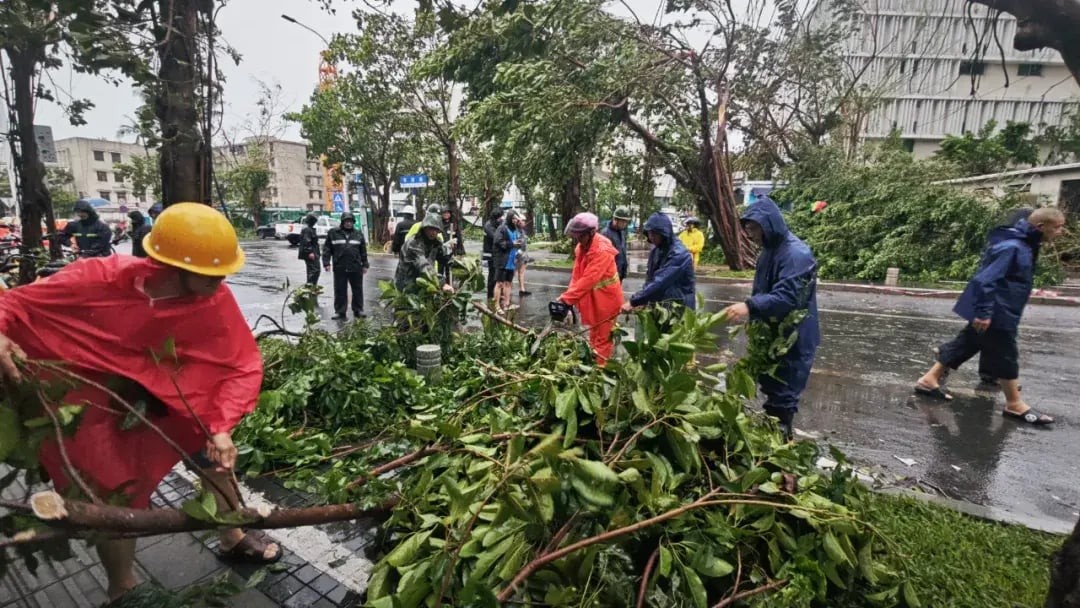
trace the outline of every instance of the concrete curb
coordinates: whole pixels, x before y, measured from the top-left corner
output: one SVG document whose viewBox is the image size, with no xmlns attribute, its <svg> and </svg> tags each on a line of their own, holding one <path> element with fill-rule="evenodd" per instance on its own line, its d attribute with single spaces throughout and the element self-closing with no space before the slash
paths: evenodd
<svg viewBox="0 0 1080 608">
<path fill-rule="evenodd" d="M 936 290 L 920 288 L 910 288 L 890 287 L 875 285 L 854 284 L 827 282 L 819 282 L 818 287 L 820 291 L 831 292 L 864 293 L 886 295 L 901 295 L 915 297 L 952 300 L 957 298 L 961 292 L 952 290 Z M 1033 304 L 1068 307 L 1080 307 L 1080 298 L 1055 296 L 1031 296 L 1029 303 Z M 749 286 L 753 283 L 750 279 L 718 277 L 701 277 L 696 279 L 698 284 L 713 284 L 737 286 Z M 571 268 L 559 266 L 550 266 L 539 263 L 529 264 L 532 269 L 556 272 L 571 273 Z M 638 272 L 630 272 L 628 276 L 636 278 L 643 278 L 645 274 Z"/>
</svg>

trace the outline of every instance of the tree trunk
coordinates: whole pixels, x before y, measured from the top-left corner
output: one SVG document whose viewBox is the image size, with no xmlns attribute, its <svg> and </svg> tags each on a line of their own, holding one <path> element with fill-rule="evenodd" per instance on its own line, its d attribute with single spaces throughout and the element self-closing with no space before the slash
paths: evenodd
<svg viewBox="0 0 1080 608">
<path fill-rule="evenodd" d="M 1080 0 L 971 0 L 972 2 L 1012 14 L 1018 20 L 1017 31 L 1014 41 L 1014 48 L 1021 51 L 1049 48 L 1056 50 L 1060 53 L 1075 80 L 1080 84 L 1080 36 L 1076 35 L 1080 27 Z"/>
<path fill-rule="evenodd" d="M 564 187 L 559 200 L 559 211 L 561 218 L 561 224 L 560 228 L 564 228 L 573 216 L 581 211 L 581 188 L 582 176 L 580 163 L 575 163 L 574 167 L 570 176 L 564 183 Z"/>
<path fill-rule="evenodd" d="M 1045 608 L 1080 608 L 1080 522 L 1078 522 L 1072 533 L 1061 549 L 1054 554 L 1051 559 L 1051 574 L 1049 591 L 1046 599 Z"/>
<path fill-rule="evenodd" d="M 28 254 L 42 245 L 41 222 L 45 219 L 47 232 L 55 233 L 55 220 L 46 181 L 46 172 L 40 157 L 33 126 L 35 96 L 33 86 L 33 81 L 39 58 L 43 56 L 43 50 L 35 48 L 15 51 L 7 47 L 7 53 L 10 61 L 16 120 L 15 128 L 19 146 L 17 151 L 14 141 L 10 144 L 19 178 L 21 199 L 20 220 L 22 227 L 22 248 L 24 254 Z M 31 263 L 21 263 L 19 284 L 28 284 L 35 279 L 35 266 Z M 53 259 L 60 257 L 60 239 L 51 239 L 50 248 Z"/>
<path fill-rule="evenodd" d="M 535 234 L 535 198 L 533 197 L 531 188 L 526 188 L 522 190 L 525 207 L 526 223 L 525 229 L 526 233 L 531 239 Z"/>
<path fill-rule="evenodd" d="M 454 229 L 457 234 L 462 234 L 462 220 L 459 203 L 460 187 L 459 163 L 456 140 L 451 139 L 446 148 L 448 164 L 448 180 L 449 184 L 448 197 L 448 205 L 452 212 Z M 456 246 L 454 254 L 458 255 L 464 255 L 465 251 L 463 242 L 459 242 Z"/>
<path fill-rule="evenodd" d="M 162 186 L 162 204 L 166 207 L 179 201 L 211 203 L 211 185 L 205 170 L 205 149 L 198 117 L 196 86 L 201 79 L 197 73 L 198 12 L 203 0 L 158 0 L 158 9 L 163 22 L 155 31 L 160 65 L 155 101 L 155 112 L 161 127 L 162 141 L 160 159 Z"/>
<path fill-rule="evenodd" d="M 378 208 L 374 210 L 373 217 L 373 226 L 372 231 L 374 243 L 380 247 L 391 239 L 388 226 L 388 221 L 390 216 L 391 200 L 391 183 L 388 179 L 380 188 L 378 198 Z M 422 218 L 422 212 L 418 205 L 417 211 L 417 215 Z"/>
</svg>

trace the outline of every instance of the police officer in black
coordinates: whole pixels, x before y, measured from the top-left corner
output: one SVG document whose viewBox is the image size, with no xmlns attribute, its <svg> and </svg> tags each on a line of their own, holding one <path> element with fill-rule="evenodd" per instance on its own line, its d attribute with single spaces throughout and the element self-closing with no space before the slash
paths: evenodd
<svg viewBox="0 0 1080 608">
<path fill-rule="evenodd" d="M 363 308 L 363 276 L 369 268 L 365 240 L 363 234 L 355 229 L 355 219 L 352 213 L 342 213 L 340 226 L 329 230 L 323 248 L 323 266 L 325 271 L 329 271 L 333 260 L 335 320 L 342 320 L 346 319 L 346 306 L 348 302 L 348 287 L 352 288 L 352 310 L 355 317 L 366 317 Z"/>
<path fill-rule="evenodd" d="M 62 232 L 65 243 L 74 237 L 79 257 L 104 257 L 112 254 L 111 240 L 113 235 L 111 229 L 101 220 L 92 205 L 86 199 L 79 199 L 74 206 L 74 210 L 78 219 L 67 224 Z"/>
<path fill-rule="evenodd" d="M 313 214 L 309 213 L 304 217 L 303 222 L 305 226 L 301 231 L 300 236 L 298 258 L 304 260 L 306 267 L 307 285 L 317 285 L 321 273 L 318 258 L 319 251 L 317 231 L 313 228 L 318 218 Z"/>
</svg>

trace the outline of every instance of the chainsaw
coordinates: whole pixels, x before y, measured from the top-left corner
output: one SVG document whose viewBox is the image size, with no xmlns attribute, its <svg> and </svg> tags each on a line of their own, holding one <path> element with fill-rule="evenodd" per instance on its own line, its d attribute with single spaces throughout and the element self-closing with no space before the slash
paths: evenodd
<svg viewBox="0 0 1080 608">
<path fill-rule="evenodd" d="M 565 331 L 569 330 L 575 326 L 578 321 L 576 312 L 572 306 L 556 300 L 548 302 L 549 321 L 540 333 L 530 349 L 530 356 L 535 355 L 543 341 L 552 333 L 560 330 Z"/>
</svg>

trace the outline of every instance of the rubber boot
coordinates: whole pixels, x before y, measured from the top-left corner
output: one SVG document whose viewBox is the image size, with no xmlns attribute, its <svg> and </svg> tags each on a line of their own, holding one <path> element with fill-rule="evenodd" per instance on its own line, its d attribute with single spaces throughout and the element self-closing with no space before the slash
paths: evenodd
<svg viewBox="0 0 1080 608">
<path fill-rule="evenodd" d="M 782 436 L 785 442 L 790 442 L 793 438 L 793 429 L 794 431 L 793 421 L 797 410 L 790 408 L 779 408 L 766 405 L 764 409 L 767 415 L 777 419 Z"/>
</svg>

